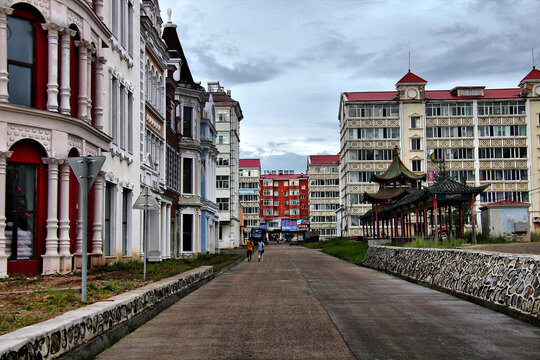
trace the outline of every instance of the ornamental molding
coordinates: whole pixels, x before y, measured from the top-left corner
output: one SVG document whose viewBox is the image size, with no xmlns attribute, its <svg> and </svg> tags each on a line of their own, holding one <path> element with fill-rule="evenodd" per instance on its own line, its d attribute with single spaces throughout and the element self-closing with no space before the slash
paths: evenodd
<svg viewBox="0 0 540 360">
<path fill-rule="evenodd" d="M 98 156 L 99 154 L 98 147 L 90 143 L 86 142 L 85 151 L 86 155 L 91 156 Z"/>
<path fill-rule="evenodd" d="M 52 153 L 51 143 L 52 137 L 52 131 L 48 129 L 45 129 L 22 125 L 8 124 L 8 131 L 7 129 L 8 141 L 7 146 L 8 148 L 18 141 L 24 139 L 32 139 L 42 144 L 49 154 Z"/>
<path fill-rule="evenodd" d="M 77 149 L 80 155 L 81 153 L 82 155 L 82 138 L 72 135 L 68 135 L 68 146 L 70 149 L 73 148 Z"/>
<path fill-rule="evenodd" d="M 50 0 L 26 0 L 26 2 L 32 5 L 40 10 L 46 19 L 50 19 L 50 11 L 51 7 L 50 4 Z M 10 8 L 14 3 L 21 2 L 18 0 L 7 0 L 6 3 Z"/>
<path fill-rule="evenodd" d="M 83 32 L 83 18 L 73 10 L 69 8 L 67 10 L 67 15 L 68 25 L 71 24 L 75 24 L 78 28 L 79 32 Z"/>
</svg>

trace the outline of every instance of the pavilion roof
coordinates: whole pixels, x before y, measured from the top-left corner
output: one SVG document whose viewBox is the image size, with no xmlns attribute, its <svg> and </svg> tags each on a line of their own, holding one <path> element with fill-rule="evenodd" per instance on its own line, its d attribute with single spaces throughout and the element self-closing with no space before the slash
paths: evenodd
<svg viewBox="0 0 540 360">
<path fill-rule="evenodd" d="M 418 174 L 411 171 L 407 167 L 401 160 L 398 153 L 398 148 L 397 145 L 394 149 L 393 159 L 392 162 L 384 173 L 380 175 L 373 175 L 371 180 L 380 183 L 386 183 L 391 182 L 402 179 L 406 179 L 410 181 L 425 180 L 427 175 L 423 174 Z"/>
<path fill-rule="evenodd" d="M 410 191 L 415 189 L 395 187 L 397 188 L 390 188 L 382 188 L 376 193 L 364 193 L 364 200 L 365 200 L 371 203 L 377 203 L 395 201 L 405 196 L 410 193 Z"/>
</svg>

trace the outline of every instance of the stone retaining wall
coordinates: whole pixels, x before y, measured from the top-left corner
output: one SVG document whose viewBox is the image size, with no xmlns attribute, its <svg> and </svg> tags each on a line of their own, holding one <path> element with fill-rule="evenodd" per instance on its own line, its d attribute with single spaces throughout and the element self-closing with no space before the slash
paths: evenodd
<svg viewBox="0 0 540 360">
<path fill-rule="evenodd" d="M 15 359 L 50 359 L 63 356 L 111 331 L 148 312 L 160 304 L 180 294 L 184 295 L 201 286 L 213 278 L 213 271 L 211 266 L 203 266 L 126 293 L 71 311 L 50 320 L 26 327 L 4 335 L 0 336 L 0 360 Z M 74 354 L 75 358 L 87 357 L 80 354 Z M 170 300 L 168 305 L 173 304 Z"/>
<path fill-rule="evenodd" d="M 540 324 L 540 256 L 530 255 L 517 255 L 460 250 L 404 248 L 381 246 L 371 246 L 368 250 L 363 265 L 380 270 L 458 295 L 503 312 L 523 318 L 536 324 Z"/>
</svg>

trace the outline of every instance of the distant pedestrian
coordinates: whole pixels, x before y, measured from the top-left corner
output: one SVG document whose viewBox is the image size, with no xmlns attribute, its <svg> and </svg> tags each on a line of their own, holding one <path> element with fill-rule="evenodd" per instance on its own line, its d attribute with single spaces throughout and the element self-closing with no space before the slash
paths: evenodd
<svg viewBox="0 0 540 360">
<path fill-rule="evenodd" d="M 248 239 L 247 244 L 247 255 L 248 261 L 251 261 L 254 245 L 253 241 L 250 239 Z"/>
<path fill-rule="evenodd" d="M 263 261 L 263 257 L 264 249 L 265 244 L 264 244 L 263 240 L 260 240 L 258 244 L 258 261 Z"/>
</svg>

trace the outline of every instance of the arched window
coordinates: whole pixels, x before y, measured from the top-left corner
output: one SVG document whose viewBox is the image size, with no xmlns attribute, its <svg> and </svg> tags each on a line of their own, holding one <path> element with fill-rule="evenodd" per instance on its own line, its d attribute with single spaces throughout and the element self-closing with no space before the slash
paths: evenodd
<svg viewBox="0 0 540 360">
<path fill-rule="evenodd" d="M 41 25 L 43 19 L 38 11 L 30 6 L 22 4 L 15 7 L 13 14 L 7 17 L 7 52 L 9 80 L 8 84 L 9 102 L 15 104 L 26 106 L 31 106 L 43 109 L 46 107 L 47 95 L 46 91 L 47 73 L 47 51 L 48 43 L 46 34 Z"/>
</svg>

